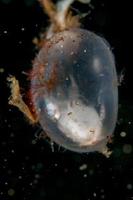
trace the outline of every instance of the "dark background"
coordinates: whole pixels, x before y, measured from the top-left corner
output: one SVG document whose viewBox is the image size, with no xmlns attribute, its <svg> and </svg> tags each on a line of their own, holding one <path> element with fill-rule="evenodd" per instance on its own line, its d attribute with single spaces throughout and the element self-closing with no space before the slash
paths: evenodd
<svg viewBox="0 0 133 200">
<path fill-rule="evenodd" d="M 118 76 L 124 73 L 124 79 L 119 89 L 119 112 L 118 119 L 114 135 L 113 144 L 109 146 L 113 152 L 109 159 L 98 153 L 83 154 L 79 154 L 62 149 L 55 145 L 52 149 L 48 140 L 40 140 L 36 141 L 36 136 L 40 130 L 39 125 L 31 126 L 20 111 L 16 108 L 8 105 L 8 98 L 11 93 L 6 80 L 9 75 L 15 75 L 20 82 L 23 96 L 28 87 L 27 77 L 24 73 L 32 68 L 32 61 L 37 52 L 32 42 L 33 38 L 40 35 L 38 34 L 48 26 L 48 18 L 43 12 L 38 2 L 34 0 L 0 0 L 0 200 L 16 199 L 19 200 L 41 200 L 58 199 L 65 200 L 111 200 L 115 199 L 124 200 L 133 200 L 133 115 L 132 62 L 132 41 L 131 28 L 132 30 L 131 6 L 128 1 L 112 0 L 92 0 L 92 5 L 88 6 L 78 3 L 74 3 L 72 7 L 74 14 L 90 11 L 90 14 L 81 20 L 83 28 L 91 30 L 105 38 L 109 42 L 115 57 Z"/>
</svg>

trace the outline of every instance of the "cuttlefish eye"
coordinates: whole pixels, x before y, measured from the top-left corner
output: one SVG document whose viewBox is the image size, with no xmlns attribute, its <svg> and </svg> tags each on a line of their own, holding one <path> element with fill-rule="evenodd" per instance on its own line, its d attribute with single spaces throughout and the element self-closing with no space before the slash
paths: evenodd
<svg viewBox="0 0 133 200">
<path fill-rule="evenodd" d="M 31 83 L 31 90 L 33 99 L 33 103 L 40 123 L 43 129 L 52 140 L 58 144 L 70 150 L 80 152 L 102 151 L 102 149 L 106 146 L 108 138 L 112 135 L 116 124 L 118 103 L 117 80 L 114 58 L 108 44 L 104 39 L 89 31 L 78 28 L 70 29 L 53 35 L 43 46 L 36 58 L 33 65 Z"/>
</svg>

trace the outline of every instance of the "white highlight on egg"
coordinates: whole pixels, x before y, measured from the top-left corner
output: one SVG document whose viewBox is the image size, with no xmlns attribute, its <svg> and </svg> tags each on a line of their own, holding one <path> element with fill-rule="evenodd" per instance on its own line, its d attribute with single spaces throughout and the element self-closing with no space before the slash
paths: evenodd
<svg viewBox="0 0 133 200">
<path fill-rule="evenodd" d="M 48 115 L 53 119 L 54 119 L 58 120 L 60 116 L 60 113 L 57 106 L 53 103 L 51 102 L 50 102 L 46 104 L 46 107 Z"/>
</svg>

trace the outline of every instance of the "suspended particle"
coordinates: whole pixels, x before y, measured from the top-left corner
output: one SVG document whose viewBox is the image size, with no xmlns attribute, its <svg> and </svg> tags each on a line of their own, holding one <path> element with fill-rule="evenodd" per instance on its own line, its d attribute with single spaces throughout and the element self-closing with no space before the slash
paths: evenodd
<svg viewBox="0 0 133 200">
<path fill-rule="evenodd" d="M 124 144 L 123 147 L 123 152 L 126 154 L 130 154 L 132 151 L 132 145 L 130 144 Z"/>
<path fill-rule="evenodd" d="M 124 131 L 120 133 L 121 138 L 122 137 L 126 137 L 126 131 L 125 133 Z"/>
<path fill-rule="evenodd" d="M 82 171 L 87 169 L 87 164 L 83 164 L 79 167 L 80 168 L 78 169 Z"/>
</svg>

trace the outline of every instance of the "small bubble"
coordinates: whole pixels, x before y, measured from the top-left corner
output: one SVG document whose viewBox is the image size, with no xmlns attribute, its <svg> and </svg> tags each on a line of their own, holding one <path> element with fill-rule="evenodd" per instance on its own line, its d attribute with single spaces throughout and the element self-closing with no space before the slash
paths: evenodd
<svg viewBox="0 0 133 200">
<path fill-rule="evenodd" d="M 11 189 L 8 190 L 8 194 L 9 196 L 13 196 L 15 194 L 15 190 L 11 188 Z"/>
<path fill-rule="evenodd" d="M 11 175 L 12 173 L 12 171 L 10 170 L 8 170 L 8 174 Z"/>
<path fill-rule="evenodd" d="M 37 141 L 36 140 L 32 140 L 32 143 L 33 145 L 37 143 Z"/>
<path fill-rule="evenodd" d="M 39 183 L 38 182 L 38 180 L 36 179 L 32 182 L 35 184 Z"/>
<path fill-rule="evenodd" d="M 14 137 L 14 133 L 11 133 L 10 136 L 12 139 Z"/>
<path fill-rule="evenodd" d="M 130 190 L 133 188 L 132 184 L 127 184 L 127 189 Z"/>
<path fill-rule="evenodd" d="M 8 128 L 11 128 L 11 124 L 8 124 Z"/>
<path fill-rule="evenodd" d="M 22 41 L 17 42 L 20 44 L 22 44 Z"/>
<path fill-rule="evenodd" d="M 5 69 L 4 71 L 4 68 L 0 68 L 0 73 L 4 73 Z"/>
<path fill-rule="evenodd" d="M 75 60 L 74 59 L 73 64 L 77 64 L 77 60 Z"/>
<path fill-rule="evenodd" d="M 39 170 L 43 168 L 43 164 L 42 163 L 38 163 L 36 167 L 38 168 L 36 169 L 40 169 Z"/>
<path fill-rule="evenodd" d="M 25 160 L 29 160 L 29 156 L 27 156 L 26 155 Z"/>
<path fill-rule="evenodd" d="M 38 179 L 40 178 L 40 175 L 39 174 L 35 174 L 35 178 Z"/>
<path fill-rule="evenodd" d="M 89 175 L 93 175 L 94 173 L 94 172 L 91 168 L 89 171 Z"/>
<path fill-rule="evenodd" d="M 129 144 L 125 144 L 123 147 L 123 152 L 126 154 L 130 154 L 132 151 L 132 146 Z"/>
<path fill-rule="evenodd" d="M 104 193 L 104 189 L 101 189 L 101 193 Z"/>
<path fill-rule="evenodd" d="M 101 195 L 101 199 L 105 199 L 105 195 Z"/>
<path fill-rule="evenodd" d="M 22 179 L 22 176 L 18 176 L 18 179 Z"/>
<path fill-rule="evenodd" d="M 67 167 L 66 169 L 65 167 L 64 172 L 67 173 L 68 171 Z"/>
</svg>

